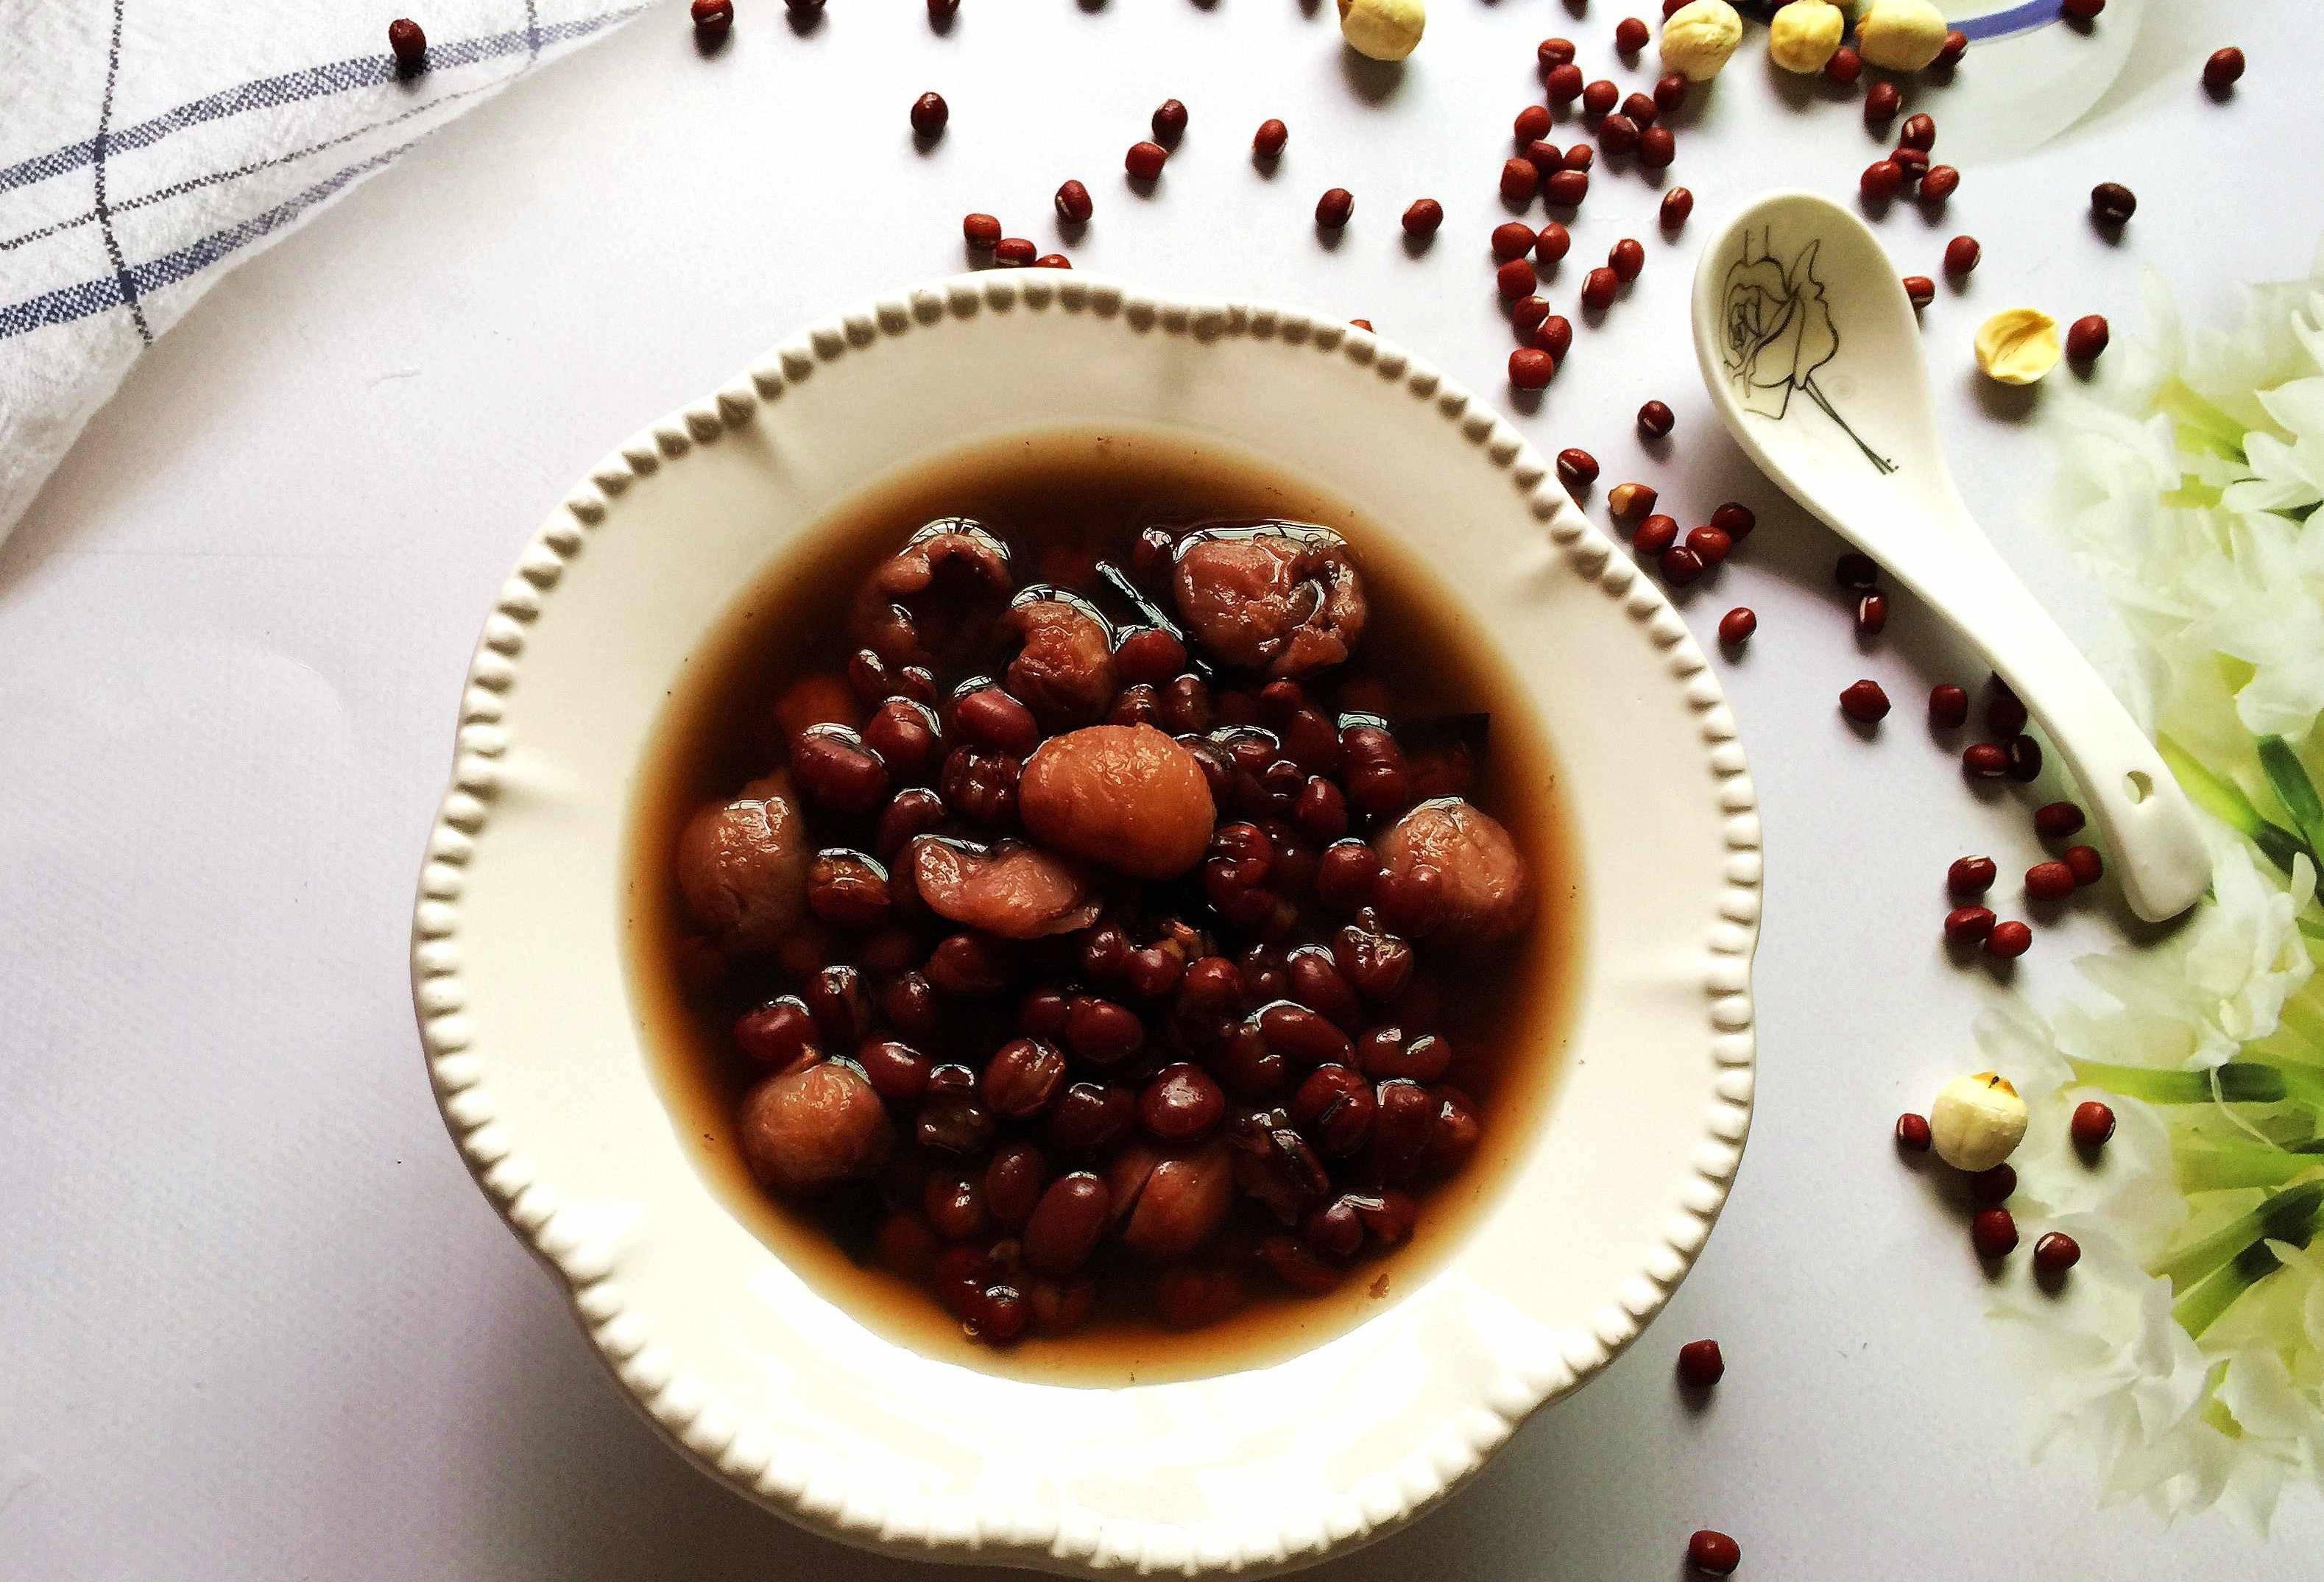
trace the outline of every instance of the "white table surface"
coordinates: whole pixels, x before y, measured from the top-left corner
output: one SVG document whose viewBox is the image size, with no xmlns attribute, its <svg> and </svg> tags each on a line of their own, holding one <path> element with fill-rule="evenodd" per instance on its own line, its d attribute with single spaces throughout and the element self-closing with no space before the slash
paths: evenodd
<svg viewBox="0 0 2324 1582">
<path fill-rule="evenodd" d="M 1076 262 L 1178 290 L 1275 295 L 1366 317 L 1489 391 L 1508 349 L 1481 249 L 1509 117 L 1533 90 L 1532 42 L 1568 32 L 1604 67 L 1617 5 L 1438 0 L 1425 46 L 1400 78 L 1361 70 L 1294 0 L 969 0 L 950 36 L 931 35 L 908 0 L 847 6 L 800 38 L 769 0 L 749 0 L 728 50 L 704 60 L 673 9 L 509 92 L 226 281 L 145 359 L 0 553 L 0 976 L 8 1124 L 0 1191 L 0 1572 L 30 1577 L 906 1577 L 915 1568 L 832 1548 L 747 1506 L 665 1451 L 599 1370 L 556 1293 L 473 1188 L 438 1121 L 415 1044 L 405 983 L 408 906 L 473 637 L 521 540 L 593 457 L 807 319 L 960 267 L 959 215 L 982 207 L 1048 244 L 1050 190 L 1079 175 L 1099 204 Z M 1685 602 L 1700 636 L 1737 602 L 1762 617 L 1747 660 L 1726 669 L 1764 801 L 1769 856 L 1758 1120 L 1727 1218 L 1664 1320 L 1599 1383 L 1538 1418 L 1445 1510 L 1321 1575 L 1604 1579 L 1671 1577 L 1692 1527 L 1735 1532 L 1756 1577 L 2292 1575 L 2324 1540 L 2316 1492 L 2292 1491 L 2268 1547 L 2216 1514 L 2167 1529 L 2139 1508 L 2100 1513 L 2086 1466 L 2027 1460 L 2025 1416 L 1956 1220 L 1889 1147 L 1888 1121 L 1967 1064 L 1989 975 L 1949 965 L 1936 939 L 1943 864 L 1968 849 L 2032 860 L 2022 814 L 1971 796 L 1916 719 L 1928 684 L 1976 675 L 1912 601 L 1861 657 L 1828 583 L 1835 540 L 1777 501 L 1714 430 L 1681 326 L 1692 243 L 1772 177 L 1843 193 L 1873 152 L 1853 106 L 1775 91 L 1752 33 L 1673 172 L 1700 200 L 1687 242 L 1665 245 L 1637 180 L 1598 181 L 1557 295 L 1619 234 L 1647 239 L 1647 272 L 1524 423 L 1539 442 L 1595 450 L 1610 482 L 1646 470 L 1694 520 L 1730 493 L 1757 504 L 1763 525 L 1740 561 Z M 2013 559 L 2080 634 L 2101 640 L 2105 614 L 2043 525 L 2044 455 L 2022 404 L 1992 399 L 1969 370 L 1968 337 L 1986 312 L 2026 301 L 2132 324 L 2142 264 L 2217 308 L 2228 281 L 2300 273 L 2324 224 L 2324 117 L 2300 4 L 2181 3 L 2158 9 L 2116 91 L 2060 140 L 2007 164 L 1973 163 L 1942 222 L 1903 208 L 1881 225 L 1899 259 L 1932 274 L 1944 236 L 1975 231 L 1986 258 L 1965 295 L 1943 290 L 1926 323 L 1963 488 Z M 1168 94 L 1191 105 L 1194 128 L 1151 200 L 1124 189 L 1120 154 Z M 1719 1337 L 1730 1371 L 1707 1410 L 1686 1410 L 1669 1380 L 1679 1341 Z M 1858 674 L 1882 678 L 1904 706 L 1871 746 L 1837 719 L 1833 694 Z M 2086 225 L 2082 194 L 2101 175 L 2127 180 L 2144 204 L 2119 248 Z M 2021 976 L 2038 989 L 2110 933 L 2100 916 L 2043 934 Z M 2194 89 L 2199 55 L 2233 37 L 2255 66 L 2230 109 Z M 1651 394 L 1679 413 L 1672 459 L 1647 468 L 1629 416 Z M 951 134 L 916 155 L 904 107 L 931 85 L 952 102 Z M 1434 250 L 1408 257 L 1394 219 L 1425 192 L 1451 216 Z M 1293 124 L 1292 148 L 1271 180 L 1247 161 L 1250 130 L 1268 115 Z M 1310 207 L 1334 183 L 1359 197 L 1343 245 L 1318 247 Z"/>
</svg>

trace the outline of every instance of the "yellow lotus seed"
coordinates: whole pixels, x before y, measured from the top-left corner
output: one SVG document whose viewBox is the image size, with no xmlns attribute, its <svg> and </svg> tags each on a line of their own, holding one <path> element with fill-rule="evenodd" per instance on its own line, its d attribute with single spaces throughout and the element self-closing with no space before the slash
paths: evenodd
<svg viewBox="0 0 2324 1582">
<path fill-rule="evenodd" d="M 1666 70 L 1679 73 L 1693 82 L 1707 82 L 1716 76 L 1730 58 L 1740 41 L 1742 31 L 1740 16 L 1728 0 L 1692 0 L 1665 20 L 1661 38 L 1661 59 Z"/>
<path fill-rule="evenodd" d="M 1942 49 L 1947 24 L 1943 14 L 1931 0 L 1872 0 L 1857 23 L 1858 48 L 1866 63 L 1891 70 L 1915 71 L 1927 67 Z"/>
<path fill-rule="evenodd" d="M 1422 0 L 1337 0 L 1343 40 L 1352 48 L 1370 59 L 1390 62 L 1402 60 L 1418 46 L 1426 18 Z"/>
<path fill-rule="evenodd" d="M 1803 75 L 1820 72 L 1840 46 L 1846 18 L 1839 6 L 1823 0 L 1792 0 L 1775 14 L 1768 29 L 1768 43 L 1771 60 L 1781 69 Z"/>
<path fill-rule="evenodd" d="M 2061 352 L 2057 323 L 2050 315 L 2030 308 L 2015 308 L 1997 313 L 1982 324 L 1975 338 L 1975 354 L 1980 370 L 1999 382 L 2024 386 L 2038 382 L 2056 365 Z"/>
<path fill-rule="evenodd" d="M 2008 1080 L 1990 1071 L 1954 1079 L 1941 1090 L 1929 1114 L 1932 1145 L 1941 1160 L 1957 1169 L 1972 1173 L 1986 1171 L 2006 1161 L 2023 1138 L 2027 1126 L 2027 1106 Z"/>
</svg>

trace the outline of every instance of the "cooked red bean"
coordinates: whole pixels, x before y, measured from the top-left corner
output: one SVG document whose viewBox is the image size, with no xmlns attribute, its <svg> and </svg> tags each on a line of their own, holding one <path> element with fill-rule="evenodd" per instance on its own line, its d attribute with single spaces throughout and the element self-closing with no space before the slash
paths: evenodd
<svg viewBox="0 0 2324 1582">
<path fill-rule="evenodd" d="M 1076 1171 L 1057 1178 L 1046 1189 L 1025 1228 L 1022 1240 L 1027 1265 L 1038 1273 L 1052 1275 L 1071 1274 L 1085 1262 L 1103 1235 L 1111 1200 L 1104 1181 L 1092 1173 Z"/>
<path fill-rule="evenodd" d="M 1223 1228 L 1232 1209 L 1236 1181 L 1234 1166 L 1225 1145 L 1214 1141 L 1187 1154 L 1164 1155 L 1134 1145 L 1117 1155 L 1108 1173 L 1111 1205 L 1122 1243 L 1133 1252 L 1155 1263 L 1175 1262 L 1196 1252 Z"/>
</svg>

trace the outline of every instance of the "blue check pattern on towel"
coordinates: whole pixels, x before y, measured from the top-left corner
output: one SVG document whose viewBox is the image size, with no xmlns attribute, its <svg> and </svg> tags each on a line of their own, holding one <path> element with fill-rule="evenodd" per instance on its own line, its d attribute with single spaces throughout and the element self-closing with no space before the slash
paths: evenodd
<svg viewBox="0 0 2324 1582">
<path fill-rule="evenodd" d="M 217 280 L 394 160 L 420 138 L 543 61 L 600 35 L 645 7 L 634 0 L 0 0 L 0 538 L 5 538 L 49 473 L 146 345 L 171 328 Z M 402 14 L 422 22 L 429 41 L 426 70 L 402 75 L 386 46 L 387 22 Z"/>
</svg>

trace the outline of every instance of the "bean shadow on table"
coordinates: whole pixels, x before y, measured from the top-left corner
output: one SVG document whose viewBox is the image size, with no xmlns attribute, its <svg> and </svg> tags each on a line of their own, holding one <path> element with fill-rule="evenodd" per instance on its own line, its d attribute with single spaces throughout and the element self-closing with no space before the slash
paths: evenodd
<svg viewBox="0 0 2324 1582">
<path fill-rule="evenodd" d="M 503 1321 L 491 1327 L 506 1348 L 499 1391 L 478 1403 L 474 1429 L 494 1447 L 473 1464 L 498 1470 L 497 1486 L 473 1491 L 472 1517 L 491 1530 L 476 1549 L 502 1558 L 478 1582 L 538 1577 L 567 1582 L 630 1582 L 642 1576 L 701 1582 L 815 1576 L 863 1582 L 992 1582 L 1029 1573 L 1005 1568 L 942 1565 L 859 1551 L 809 1533 L 750 1503 L 693 1468 L 632 1409 L 538 1274 L 524 1273 L 540 1289 L 520 1292 L 513 1270 Z M 1579 1394 L 1544 1411 L 1518 1431 L 1475 1480 L 1413 1527 L 1299 1575 L 1325 1582 L 1384 1582 L 1427 1572 L 1437 1582 L 1579 1582 L 1618 1574 L 1659 1579 L 1660 1570 L 1640 1570 L 1640 1542 L 1672 1505 L 1668 1347 L 1637 1347 Z"/>
</svg>

